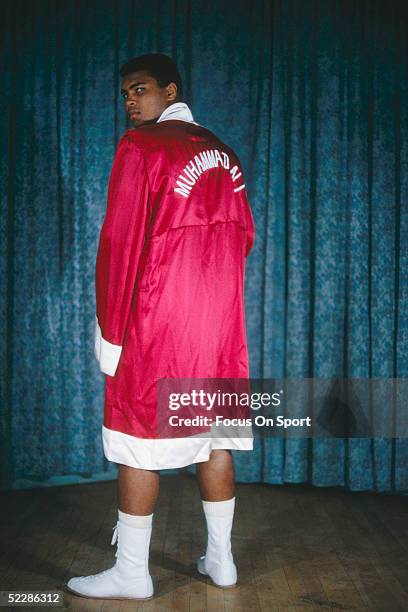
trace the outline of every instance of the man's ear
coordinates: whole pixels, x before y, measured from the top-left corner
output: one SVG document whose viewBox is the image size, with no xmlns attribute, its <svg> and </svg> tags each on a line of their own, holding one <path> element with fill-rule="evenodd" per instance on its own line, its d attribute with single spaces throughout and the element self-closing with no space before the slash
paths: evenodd
<svg viewBox="0 0 408 612">
<path fill-rule="evenodd" d="M 175 101 L 177 98 L 177 86 L 175 83 L 171 82 L 166 86 L 167 94 L 167 99 L 170 101 Z"/>
</svg>

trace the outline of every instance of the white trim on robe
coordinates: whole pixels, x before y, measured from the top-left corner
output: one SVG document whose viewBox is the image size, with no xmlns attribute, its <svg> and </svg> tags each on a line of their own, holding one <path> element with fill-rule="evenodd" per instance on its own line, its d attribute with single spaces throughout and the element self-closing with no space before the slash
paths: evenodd
<svg viewBox="0 0 408 612">
<path fill-rule="evenodd" d="M 94 351 L 95 356 L 99 364 L 100 370 L 107 375 L 114 376 L 118 365 L 123 346 L 113 344 L 105 340 L 102 335 L 97 317 L 95 314 L 95 328 Z"/>
<path fill-rule="evenodd" d="M 201 125 L 195 122 L 191 111 L 187 104 L 183 102 L 175 102 L 167 107 L 158 118 L 156 123 L 167 120 L 179 120 L 183 121 L 190 122 L 196 125 Z"/>
<path fill-rule="evenodd" d="M 189 437 L 169 439 L 149 439 L 139 438 L 109 429 L 102 425 L 102 434 L 104 454 L 109 461 L 140 469 L 155 470 L 174 469 L 209 460 L 211 451 L 217 449 L 253 450 L 253 438 L 247 437 L 229 438 L 205 437 L 201 434 Z"/>
</svg>

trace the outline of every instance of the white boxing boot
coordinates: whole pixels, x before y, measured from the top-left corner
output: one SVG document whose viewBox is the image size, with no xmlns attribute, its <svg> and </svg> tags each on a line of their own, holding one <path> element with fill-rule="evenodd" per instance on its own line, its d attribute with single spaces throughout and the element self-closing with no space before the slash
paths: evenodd
<svg viewBox="0 0 408 612">
<path fill-rule="evenodd" d="M 85 597 L 108 599 L 151 599 L 153 595 L 153 585 L 148 567 L 149 549 L 152 527 L 152 520 L 153 514 L 145 516 L 130 515 L 118 510 L 119 519 L 115 527 L 111 543 L 113 546 L 117 540 L 116 562 L 113 567 L 94 575 L 70 578 L 66 587 L 75 594 Z"/>
<path fill-rule="evenodd" d="M 198 559 L 197 564 L 198 572 L 204 575 L 208 575 L 216 586 L 227 588 L 235 586 L 237 581 L 237 570 L 232 557 L 231 548 L 231 532 L 233 520 L 235 504 L 235 497 L 228 500 L 217 502 L 210 502 L 202 500 L 203 507 L 206 519 L 208 534 L 208 538 L 206 554 Z"/>
</svg>

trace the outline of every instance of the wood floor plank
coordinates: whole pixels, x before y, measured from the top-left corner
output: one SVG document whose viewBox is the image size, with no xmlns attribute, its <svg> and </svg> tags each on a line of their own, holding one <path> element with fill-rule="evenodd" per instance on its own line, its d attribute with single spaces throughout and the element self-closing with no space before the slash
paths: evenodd
<svg viewBox="0 0 408 612">
<path fill-rule="evenodd" d="M 177 535 L 177 544 L 173 560 L 174 568 L 174 573 L 173 592 L 171 602 L 172 609 L 179 611 L 187 612 L 190 607 L 190 601 L 192 574 L 193 570 L 192 547 L 192 539 L 191 534 L 194 530 L 195 524 L 193 513 L 193 500 L 195 496 L 194 488 L 190 486 L 186 482 L 185 486 L 179 487 L 173 492 L 178 501 L 179 527 Z"/>
</svg>

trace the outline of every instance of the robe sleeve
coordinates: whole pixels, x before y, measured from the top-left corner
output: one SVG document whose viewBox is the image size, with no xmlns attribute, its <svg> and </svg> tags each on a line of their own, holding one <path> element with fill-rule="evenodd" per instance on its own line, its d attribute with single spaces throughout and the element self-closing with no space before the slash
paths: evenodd
<svg viewBox="0 0 408 612">
<path fill-rule="evenodd" d="M 134 291 L 138 266 L 145 239 L 146 229 L 149 218 L 149 185 L 143 153 L 133 141 L 125 134 L 118 144 L 109 181 L 106 213 L 100 233 L 95 272 L 96 306 L 94 352 L 102 372 L 111 376 L 115 375 L 120 358 Z"/>
<path fill-rule="evenodd" d="M 237 188 L 233 190 L 237 192 L 237 197 L 239 200 L 239 206 L 242 213 L 241 218 L 243 218 L 246 230 L 246 235 L 245 256 L 247 257 L 252 250 L 255 238 L 255 225 L 253 216 L 249 202 L 245 183 L 244 175 L 241 162 L 238 156 L 230 149 L 230 155 L 233 161 L 234 166 L 238 169 L 238 174 L 236 178 L 232 178 L 234 182 L 237 178 L 241 179 L 238 181 Z"/>
<path fill-rule="evenodd" d="M 255 226 L 253 217 L 251 209 L 248 201 L 246 197 L 246 217 L 247 233 L 246 256 L 248 256 L 252 249 L 254 243 L 255 237 Z"/>
<path fill-rule="evenodd" d="M 247 191 L 245 187 L 239 192 L 239 196 L 242 200 L 243 216 L 245 220 L 246 234 L 245 256 L 247 257 L 250 253 L 253 247 L 254 242 L 255 238 L 255 227 L 254 220 L 251 208 L 248 200 Z M 242 169 L 241 172 L 242 175 Z"/>
</svg>

